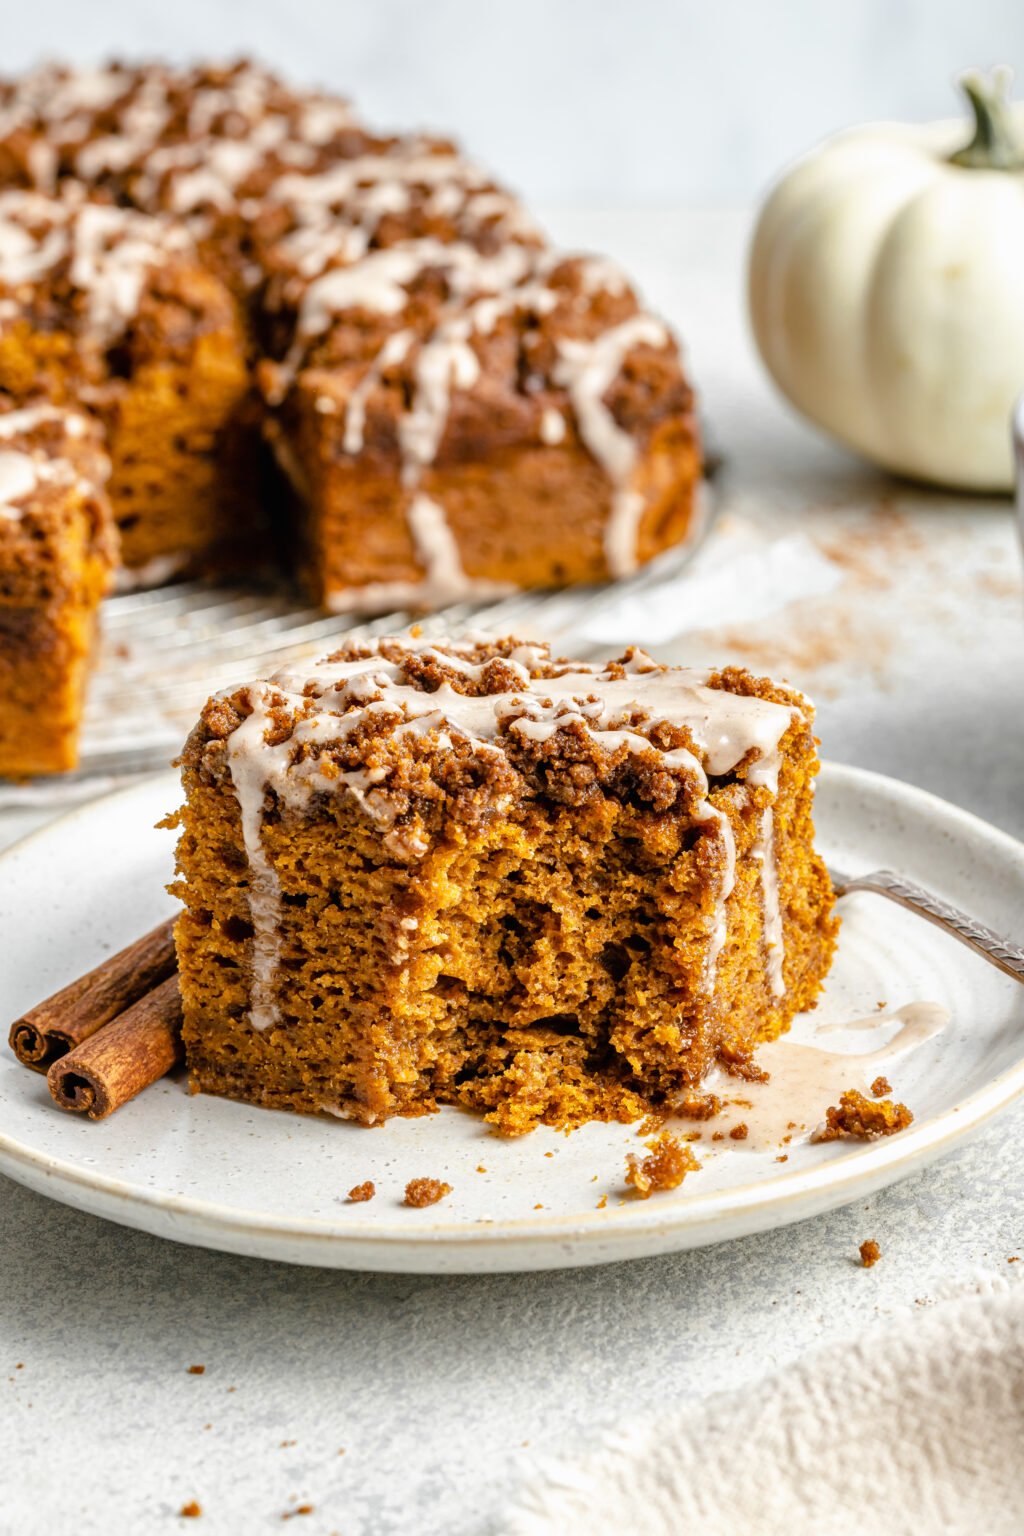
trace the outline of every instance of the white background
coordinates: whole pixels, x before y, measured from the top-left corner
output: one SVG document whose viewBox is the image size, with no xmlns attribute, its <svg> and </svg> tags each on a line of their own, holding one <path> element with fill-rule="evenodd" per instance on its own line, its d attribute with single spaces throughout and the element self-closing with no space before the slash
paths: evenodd
<svg viewBox="0 0 1024 1536">
<path fill-rule="evenodd" d="M 1017 0 L 635 0 L 215 0 L 61 0 L 25 6 L 5 0 L 1 69 L 11 73 L 47 53 L 97 61 L 111 55 L 226 56 L 250 50 L 298 80 L 321 81 L 354 96 L 371 120 L 385 127 L 432 126 L 456 132 L 506 180 L 540 203 L 671 203 L 734 204 L 752 201 L 782 165 L 832 129 L 866 118 L 947 116 L 956 110 L 952 79 L 963 67 L 1018 64 L 1024 89 L 1024 4 Z"/>
</svg>

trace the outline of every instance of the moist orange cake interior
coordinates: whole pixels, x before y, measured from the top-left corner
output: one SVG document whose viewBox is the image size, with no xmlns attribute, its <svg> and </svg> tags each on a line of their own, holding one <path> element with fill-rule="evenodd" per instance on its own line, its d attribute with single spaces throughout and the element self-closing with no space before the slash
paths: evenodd
<svg viewBox="0 0 1024 1536">
<path fill-rule="evenodd" d="M 508 641 L 429 644 L 409 638 L 349 644 L 313 668 L 232 690 L 209 702 L 185 749 L 176 890 L 186 905 L 177 930 L 188 1061 L 194 1087 L 265 1105 L 346 1116 L 368 1124 L 457 1102 L 485 1113 L 504 1134 L 672 1109 L 717 1061 L 742 1072 L 757 1042 L 779 1034 L 799 1010 L 813 1005 L 832 956 L 836 927 L 830 882 L 813 845 L 812 790 L 817 763 L 810 705 L 797 693 L 735 669 L 706 674 L 658 665 L 638 649 L 607 665 L 554 660 L 545 647 Z"/>
</svg>

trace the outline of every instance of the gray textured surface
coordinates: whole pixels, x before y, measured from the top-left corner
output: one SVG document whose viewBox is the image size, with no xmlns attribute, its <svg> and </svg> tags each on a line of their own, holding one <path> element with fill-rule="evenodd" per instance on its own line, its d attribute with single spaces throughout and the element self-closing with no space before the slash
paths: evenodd
<svg viewBox="0 0 1024 1536">
<path fill-rule="evenodd" d="M 315 1507 L 298 1528 L 306 1533 L 481 1532 L 538 1453 L 578 1446 L 622 1418 L 751 1381 L 822 1341 L 853 1336 L 979 1272 L 1005 1273 L 1007 1258 L 1024 1252 L 1024 1198 L 1018 1177 L 1024 1106 L 947 1162 L 867 1202 L 771 1235 L 677 1257 L 558 1275 L 433 1280 L 305 1271 L 183 1248 L 95 1221 L 0 1180 L 0 1532 L 151 1533 L 182 1527 L 176 1512 L 193 1497 L 203 1506 L 202 1532 L 278 1530 L 282 1514 L 307 1501 Z M 735 658 L 781 671 L 815 692 L 826 753 L 913 781 L 985 815 L 1019 837 L 1024 830 L 1024 636 L 1016 541 L 1005 505 L 955 502 L 895 487 L 829 450 L 782 413 L 756 371 L 740 320 L 742 219 L 668 215 L 563 220 L 564 236 L 617 252 L 688 335 L 717 439 L 729 454 L 725 499 L 735 516 L 799 526 L 848 553 L 850 580 L 825 604 L 809 603 L 743 631 L 695 636 L 670 648 L 676 654 Z M 855 1263 L 860 1240 L 877 1238 L 884 1258 L 870 1273 Z M 0 818 L 0 840 L 27 829 L 32 817 Z"/>
</svg>

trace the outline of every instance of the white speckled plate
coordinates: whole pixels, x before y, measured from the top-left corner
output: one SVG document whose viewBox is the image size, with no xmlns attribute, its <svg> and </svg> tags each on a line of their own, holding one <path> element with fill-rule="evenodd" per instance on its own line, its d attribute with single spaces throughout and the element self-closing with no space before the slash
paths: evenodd
<svg viewBox="0 0 1024 1536">
<path fill-rule="evenodd" d="M 711 1243 L 792 1222 L 864 1196 L 940 1157 L 1024 1090 L 1024 989 L 922 921 L 876 896 L 860 894 L 843 901 L 844 936 L 823 1004 L 794 1025 L 793 1040 L 853 1052 L 876 1048 L 888 1027 L 844 1034 L 827 1026 L 922 999 L 943 1004 L 952 1016 L 946 1029 L 884 1069 L 916 1116 L 908 1132 L 871 1145 L 793 1143 L 758 1151 L 732 1141 L 697 1145 L 704 1166 L 678 1190 L 642 1201 L 627 1197 L 622 1178 L 626 1151 L 643 1151 L 634 1128 L 593 1125 L 566 1137 L 543 1129 L 519 1141 L 500 1141 L 476 1118 L 455 1110 L 367 1130 L 342 1121 L 298 1117 L 186 1093 L 182 1078 L 161 1082 L 105 1122 L 90 1123 L 54 1108 L 43 1081 L 0 1048 L 0 1169 L 23 1183 L 80 1209 L 169 1238 L 279 1260 L 339 1267 L 430 1272 L 519 1270 L 599 1263 Z M 162 886 L 171 873 L 173 836 L 153 825 L 179 798 L 176 777 L 168 773 L 78 809 L 0 857 L 0 1024 L 8 1020 L 156 922 L 172 908 Z M 851 873 L 884 864 L 914 877 L 1010 936 L 1024 934 L 1024 846 L 959 810 L 900 782 L 828 764 L 819 783 L 817 821 L 825 855 Z M 442 1178 L 454 1187 L 445 1202 L 423 1210 L 402 1205 L 405 1182 L 416 1175 Z M 345 1201 L 349 1187 L 372 1178 L 377 1198 L 361 1205 Z M 810 1124 L 822 1118 L 825 1102 L 805 1108 Z"/>
</svg>

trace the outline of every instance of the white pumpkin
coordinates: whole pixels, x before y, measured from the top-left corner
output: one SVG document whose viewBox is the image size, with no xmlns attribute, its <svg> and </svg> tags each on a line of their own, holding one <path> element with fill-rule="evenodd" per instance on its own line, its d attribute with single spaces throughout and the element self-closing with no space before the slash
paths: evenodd
<svg viewBox="0 0 1024 1536">
<path fill-rule="evenodd" d="M 1010 421 L 1013 403 L 1024 387 L 1024 111 L 1007 105 L 1008 72 L 997 71 L 991 84 L 971 75 L 962 80 L 976 114 L 973 140 L 962 122 L 873 125 L 838 135 L 797 164 L 773 189 L 759 217 L 750 256 L 749 281 L 752 324 L 761 356 L 779 387 L 799 410 L 838 439 L 889 470 L 934 483 L 977 490 L 1008 491 L 1013 484 Z"/>
</svg>

